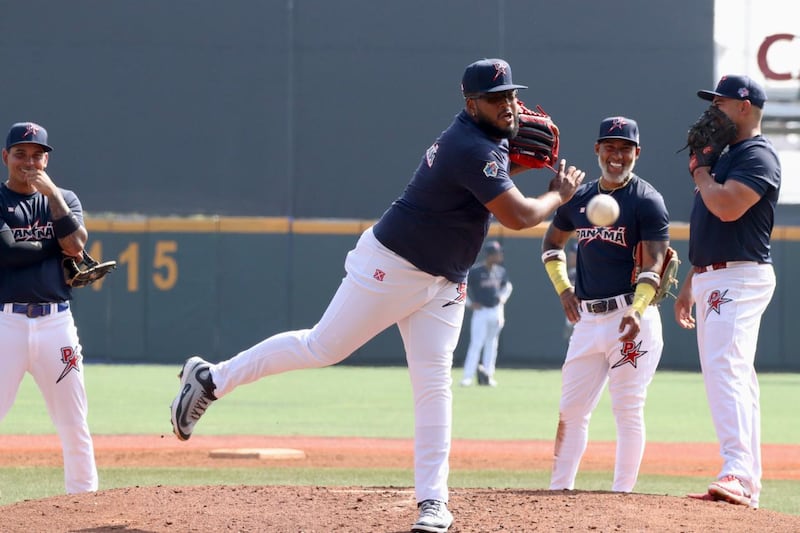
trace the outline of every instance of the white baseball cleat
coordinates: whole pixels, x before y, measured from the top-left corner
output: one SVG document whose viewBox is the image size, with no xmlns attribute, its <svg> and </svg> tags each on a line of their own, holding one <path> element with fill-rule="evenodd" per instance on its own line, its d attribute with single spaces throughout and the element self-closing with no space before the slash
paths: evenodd
<svg viewBox="0 0 800 533">
<path fill-rule="evenodd" d="M 708 493 L 716 499 L 725 501 L 729 503 L 743 505 L 751 506 L 751 496 L 740 479 L 732 475 L 726 475 L 720 479 L 711 483 L 708 489 Z"/>
<path fill-rule="evenodd" d="M 411 533 L 445 533 L 453 523 L 453 516 L 447 508 L 446 503 L 438 500 L 428 499 L 418 504 L 420 511 L 419 520 L 412 526 Z"/>
<path fill-rule="evenodd" d="M 191 437 L 194 426 L 207 409 L 211 403 L 217 399 L 213 393 L 215 388 L 210 373 L 210 364 L 197 356 L 189 358 L 185 363 L 179 375 L 181 379 L 181 390 L 171 404 L 171 421 L 175 435 L 181 440 L 185 441 Z"/>
</svg>

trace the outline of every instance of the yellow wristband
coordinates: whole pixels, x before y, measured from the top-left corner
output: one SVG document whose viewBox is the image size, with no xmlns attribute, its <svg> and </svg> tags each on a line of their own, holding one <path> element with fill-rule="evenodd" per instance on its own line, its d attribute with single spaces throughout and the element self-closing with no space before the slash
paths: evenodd
<svg viewBox="0 0 800 533">
<path fill-rule="evenodd" d="M 566 290 L 572 287 L 568 276 L 566 262 L 561 260 L 552 260 L 546 262 L 544 265 L 548 275 L 556 291 L 559 295 Z"/>
<path fill-rule="evenodd" d="M 656 290 L 653 286 L 647 283 L 638 283 L 635 290 L 633 303 L 632 304 L 633 309 L 637 311 L 641 316 L 655 295 Z"/>
</svg>

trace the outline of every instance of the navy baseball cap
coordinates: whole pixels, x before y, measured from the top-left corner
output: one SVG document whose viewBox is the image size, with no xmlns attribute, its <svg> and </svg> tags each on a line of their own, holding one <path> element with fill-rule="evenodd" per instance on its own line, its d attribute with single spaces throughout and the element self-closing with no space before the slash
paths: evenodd
<svg viewBox="0 0 800 533">
<path fill-rule="evenodd" d="M 491 240 L 487 242 L 484 246 L 483 250 L 486 255 L 490 255 L 495 254 L 502 253 L 502 247 L 498 241 Z"/>
<path fill-rule="evenodd" d="M 718 96 L 740 100 L 748 100 L 754 105 L 762 109 L 767 98 L 766 93 L 762 86 L 747 76 L 743 75 L 726 75 L 721 78 L 714 91 L 702 90 L 697 92 L 697 95 L 704 100 L 713 101 L 714 96 Z"/>
<path fill-rule="evenodd" d="M 501 59 L 484 59 L 475 62 L 466 67 L 462 80 L 461 88 L 464 95 L 480 93 L 490 93 L 506 91 L 516 89 L 525 89 L 529 87 L 522 85 L 513 84 L 511 68 L 507 62 Z"/>
<path fill-rule="evenodd" d="M 30 122 L 20 122 L 12 125 L 7 136 L 5 146 L 7 150 L 15 145 L 25 143 L 34 143 L 42 146 L 47 153 L 53 149 L 48 143 L 48 135 L 46 129 L 36 123 Z"/>
<path fill-rule="evenodd" d="M 597 142 L 607 139 L 620 139 L 627 140 L 639 145 L 639 134 L 638 125 L 635 120 L 621 116 L 607 117 L 601 122 Z"/>
</svg>

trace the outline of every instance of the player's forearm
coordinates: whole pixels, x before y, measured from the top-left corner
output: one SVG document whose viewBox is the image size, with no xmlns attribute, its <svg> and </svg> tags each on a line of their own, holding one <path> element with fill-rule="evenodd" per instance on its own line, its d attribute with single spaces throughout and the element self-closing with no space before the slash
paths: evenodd
<svg viewBox="0 0 800 533">
<path fill-rule="evenodd" d="M 16 242 L 9 231 L 0 232 L 0 266 L 14 268 L 24 267 L 38 263 L 56 253 L 56 247 L 47 245 L 47 241 L 24 241 Z"/>
<path fill-rule="evenodd" d="M 708 171 L 708 167 L 702 167 L 695 170 L 693 177 L 699 194 L 701 195 L 703 202 L 709 211 L 723 222 L 730 222 L 738 219 L 753 205 L 748 203 L 735 190 L 731 190 L 724 184 L 716 182 Z"/>
</svg>

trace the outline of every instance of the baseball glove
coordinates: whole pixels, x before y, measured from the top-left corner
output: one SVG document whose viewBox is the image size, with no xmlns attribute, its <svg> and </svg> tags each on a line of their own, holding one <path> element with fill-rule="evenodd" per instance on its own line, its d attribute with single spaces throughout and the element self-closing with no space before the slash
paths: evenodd
<svg viewBox="0 0 800 533">
<path fill-rule="evenodd" d="M 702 166 L 712 166 L 716 163 L 724 149 L 736 138 L 737 130 L 735 123 L 723 112 L 716 107 L 712 105 L 701 115 L 688 131 L 687 144 L 684 148 L 690 148 L 689 171 L 693 174 L 694 170 Z"/>
<path fill-rule="evenodd" d="M 73 257 L 65 257 L 62 261 L 62 266 L 66 284 L 74 288 L 84 287 L 91 284 L 107 275 L 111 270 L 115 269 L 117 265 L 116 261 L 108 261 L 100 263 L 91 257 L 85 250 L 83 253 L 83 259 L 79 260 Z"/>
<path fill-rule="evenodd" d="M 680 261 L 676 250 L 669 246 L 665 254 L 660 274 L 660 281 L 650 305 L 656 305 L 663 301 L 669 295 L 676 299 L 676 295 L 671 291 L 672 287 L 677 288 L 679 281 L 677 277 Z M 641 241 L 637 246 L 634 253 L 634 266 L 631 277 L 631 284 L 635 285 L 642 268 L 642 260 L 643 254 Z"/>
<path fill-rule="evenodd" d="M 519 133 L 509 141 L 510 160 L 519 165 L 529 168 L 548 168 L 555 171 L 553 167 L 558 158 L 559 144 L 559 130 L 547 113 L 538 104 L 535 110 L 530 110 L 519 100 Z"/>
</svg>

